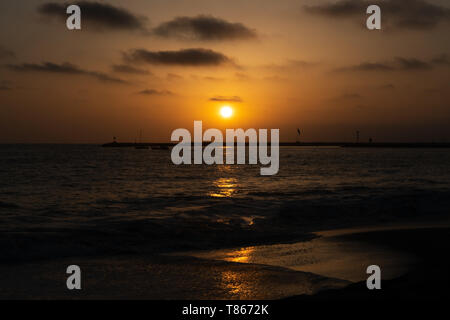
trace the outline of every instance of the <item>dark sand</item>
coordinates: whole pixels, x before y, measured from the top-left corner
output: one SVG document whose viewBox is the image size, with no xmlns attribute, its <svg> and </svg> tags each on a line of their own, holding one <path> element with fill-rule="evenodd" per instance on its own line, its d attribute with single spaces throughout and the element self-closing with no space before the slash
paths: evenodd
<svg viewBox="0 0 450 320">
<path fill-rule="evenodd" d="M 312 274 L 275 267 L 207 260 L 188 257 L 154 256 L 141 257 L 131 256 L 123 256 L 111 258 L 93 259 L 80 258 L 15 265 L 4 265 L 0 267 L 0 280 L 1 286 L 0 299 L 169 299 L 277 299 L 296 294 L 311 294 L 324 287 L 333 288 L 346 286 L 348 282 L 326 278 Z M 82 291 L 70 291 L 66 289 L 66 267 L 71 264 L 78 264 L 82 270 Z"/>
<path fill-rule="evenodd" d="M 369 299 L 392 300 L 419 300 L 450 299 L 448 288 L 450 284 L 450 261 L 449 257 L 450 247 L 450 228 L 444 227 L 430 228 L 398 229 L 391 230 L 351 233 L 345 234 L 340 236 L 342 240 L 369 244 L 396 250 L 416 257 L 415 262 L 409 264 L 405 274 L 392 280 L 382 281 L 381 290 L 368 290 L 365 281 L 359 282 L 338 290 L 324 290 L 314 295 L 302 295 L 290 298 L 309 301 L 320 300 L 365 300 Z"/>
</svg>

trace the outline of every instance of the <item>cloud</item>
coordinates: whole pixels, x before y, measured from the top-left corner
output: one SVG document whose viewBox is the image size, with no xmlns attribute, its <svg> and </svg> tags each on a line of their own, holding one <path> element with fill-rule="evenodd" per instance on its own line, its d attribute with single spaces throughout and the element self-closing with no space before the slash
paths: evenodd
<svg viewBox="0 0 450 320">
<path fill-rule="evenodd" d="M 12 51 L 7 49 L 0 45 L 0 59 L 6 59 L 13 58 L 15 57 L 15 53 Z"/>
<path fill-rule="evenodd" d="M 170 91 L 166 90 L 161 90 L 161 91 L 153 89 L 148 89 L 138 92 L 138 94 L 145 95 L 172 95 L 174 94 Z"/>
<path fill-rule="evenodd" d="M 278 82 L 282 82 L 290 80 L 288 78 L 275 75 L 272 76 L 268 76 L 263 78 L 263 80 L 267 81 Z"/>
<path fill-rule="evenodd" d="M 443 54 L 439 56 L 438 56 L 431 60 L 431 63 L 437 65 L 450 65 L 450 60 L 447 54 Z"/>
<path fill-rule="evenodd" d="M 141 69 L 133 67 L 134 66 L 124 65 L 113 65 L 112 68 L 114 72 L 121 73 L 129 74 L 144 75 L 151 75 L 152 73 L 146 70 Z"/>
<path fill-rule="evenodd" d="M 394 85 L 390 83 L 386 84 L 384 84 L 377 87 L 378 89 L 385 90 L 393 90 L 395 89 L 395 85 Z"/>
<path fill-rule="evenodd" d="M 104 73 L 93 71 L 84 70 L 75 65 L 68 63 L 58 64 L 50 62 L 45 62 L 41 64 L 32 64 L 26 63 L 18 65 L 8 65 L 7 67 L 11 70 L 18 72 L 39 72 L 54 73 L 68 75 L 84 75 L 92 77 L 104 82 L 108 82 L 120 84 L 128 83 L 126 81 L 116 78 L 110 76 Z"/>
<path fill-rule="evenodd" d="M 403 71 L 412 71 L 429 70 L 433 68 L 433 64 L 444 64 L 446 61 L 446 55 L 439 57 L 432 60 L 430 62 L 421 60 L 415 58 L 411 58 L 397 57 L 391 61 L 385 62 L 364 62 L 360 64 L 356 65 L 338 68 L 332 71 L 339 73 L 352 72 L 380 72 Z"/>
<path fill-rule="evenodd" d="M 184 79 L 183 76 L 176 74 L 172 73 L 168 73 L 166 77 L 167 80 L 172 81 L 182 80 Z"/>
<path fill-rule="evenodd" d="M 239 103 L 244 101 L 238 96 L 216 96 L 211 98 L 210 97 L 209 101 L 222 102 L 232 102 Z"/>
<path fill-rule="evenodd" d="M 50 72 L 58 73 L 73 74 L 81 74 L 84 72 L 76 66 L 69 63 L 57 64 L 49 62 L 46 62 L 39 65 L 37 64 L 31 64 L 11 65 L 7 66 L 11 69 L 15 71 L 29 71 Z"/>
<path fill-rule="evenodd" d="M 311 6 L 305 5 L 304 10 L 309 13 L 327 16 L 342 17 L 346 17 L 352 15 L 360 14 L 361 12 L 365 12 L 364 8 L 368 8 L 363 1 L 353 0 L 342 0 L 337 2 Z"/>
<path fill-rule="evenodd" d="M 426 62 L 413 58 L 406 58 L 398 57 L 397 56 L 396 61 L 398 65 L 398 69 L 405 70 L 424 70 L 431 69 L 432 67 L 430 63 Z"/>
<path fill-rule="evenodd" d="M 338 68 L 333 71 L 338 72 L 345 72 L 364 71 L 393 71 L 394 69 L 393 67 L 383 63 L 377 63 L 365 62 L 358 65 L 355 65 L 347 67 Z"/>
<path fill-rule="evenodd" d="M 424 30 L 431 29 L 435 27 L 442 22 L 450 22 L 450 9 L 446 7 L 436 4 L 432 4 L 425 0 L 379 0 L 376 4 L 379 5 L 382 11 L 383 23 L 387 28 Z M 365 16 L 366 10 L 369 5 L 374 4 L 372 1 L 350 0 L 341 0 L 336 2 L 310 6 L 304 6 L 304 11 L 308 13 L 328 17 L 340 19 L 356 18 L 361 23 L 365 22 Z"/>
<path fill-rule="evenodd" d="M 104 73 L 88 71 L 87 71 L 83 74 L 91 76 L 99 80 L 104 82 L 108 82 L 120 84 L 128 84 L 128 82 L 124 80 L 110 76 Z"/>
<path fill-rule="evenodd" d="M 276 71 L 284 72 L 299 69 L 304 69 L 316 66 L 320 63 L 312 62 L 310 62 L 302 60 L 287 60 L 285 63 L 281 64 L 273 64 L 265 65 L 264 68 L 269 70 Z"/>
<path fill-rule="evenodd" d="M 145 63 L 157 65 L 169 65 L 192 66 L 214 66 L 231 63 L 231 60 L 223 54 L 212 50 L 199 48 L 192 49 L 184 49 L 176 51 L 148 51 L 144 49 L 138 49 L 124 54 L 124 59 L 129 62 L 138 63 Z"/>
<path fill-rule="evenodd" d="M 241 81 L 245 81 L 250 80 L 250 76 L 244 73 L 236 72 L 234 75 L 237 80 Z"/>
<path fill-rule="evenodd" d="M 113 6 L 105 3 L 84 1 L 78 1 L 70 4 L 76 4 L 81 8 L 82 16 L 82 28 L 84 29 L 86 23 L 88 29 L 91 27 L 97 30 L 137 30 L 144 31 L 146 30 L 145 26 L 146 18 L 137 16 L 123 8 Z M 66 10 L 69 5 L 69 3 L 63 3 L 49 2 L 38 7 L 38 12 L 44 15 L 57 18 L 66 22 L 67 16 Z"/>
<path fill-rule="evenodd" d="M 204 80 L 209 81 L 214 81 L 218 82 L 223 81 L 226 79 L 224 78 L 210 76 L 206 76 L 201 78 Z"/>
<path fill-rule="evenodd" d="M 341 95 L 331 99 L 331 101 L 337 102 L 341 102 L 351 100 L 356 100 L 362 98 L 362 97 L 360 94 L 356 93 L 343 93 L 345 94 L 341 94 Z"/>
<path fill-rule="evenodd" d="M 153 34 L 161 37 L 170 38 L 174 38 L 186 40 L 200 40 L 204 41 L 225 40 L 241 40 L 258 38 L 255 30 L 251 29 L 240 23 L 232 23 L 225 20 L 208 15 L 199 15 L 195 17 L 177 17 L 170 21 L 161 24 L 153 29 Z"/>
</svg>

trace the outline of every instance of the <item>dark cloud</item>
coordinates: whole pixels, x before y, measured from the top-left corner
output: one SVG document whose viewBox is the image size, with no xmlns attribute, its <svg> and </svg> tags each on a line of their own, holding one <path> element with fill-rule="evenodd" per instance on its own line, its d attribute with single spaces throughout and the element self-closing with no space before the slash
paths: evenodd
<svg viewBox="0 0 450 320">
<path fill-rule="evenodd" d="M 361 95 L 357 93 L 345 93 L 341 95 L 331 99 L 331 101 L 337 102 L 341 102 L 344 101 L 360 99 L 361 97 Z"/>
<path fill-rule="evenodd" d="M 206 41 L 215 40 L 227 40 L 252 39 L 257 37 L 257 33 L 253 30 L 240 23 L 232 23 L 222 19 L 207 15 L 201 15 L 194 17 L 178 17 L 170 21 L 161 24 L 153 29 L 153 33 L 158 36 L 168 38 L 175 38 L 189 40 L 202 40 Z"/>
<path fill-rule="evenodd" d="M 129 74 L 146 75 L 151 75 L 152 73 L 146 70 L 141 69 L 133 67 L 134 66 L 124 65 L 113 65 L 112 68 L 114 72 Z"/>
<path fill-rule="evenodd" d="M 250 76 L 244 73 L 236 72 L 234 75 L 237 80 L 244 81 L 250 80 Z"/>
<path fill-rule="evenodd" d="M 230 63 L 230 59 L 221 53 L 212 50 L 199 48 L 192 49 L 184 49 L 176 51 L 148 51 L 144 49 L 138 49 L 124 54 L 125 61 L 139 63 L 145 63 L 159 65 L 170 65 L 193 66 L 215 66 Z"/>
<path fill-rule="evenodd" d="M 318 65 L 318 63 L 314 62 L 310 62 L 302 60 L 289 60 L 288 62 L 288 66 L 293 67 L 298 67 L 303 68 L 310 67 Z"/>
<path fill-rule="evenodd" d="M 12 51 L 7 49 L 0 45 L 0 59 L 6 59 L 13 58 L 15 57 L 15 53 Z"/>
<path fill-rule="evenodd" d="M 84 75 L 92 77 L 104 82 L 108 82 L 122 84 L 128 83 L 126 81 L 116 78 L 110 76 L 106 74 L 100 72 L 84 70 L 75 65 L 68 63 L 58 64 L 50 62 L 45 62 L 41 64 L 30 64 L 26 63 L 18 65 L 8 65 L 7 67 L 11 70 L 18 72 L 42 72 L 62 74 L 69 75 Z"/>
<path fill-rule="evenodd" d="M 206 76 L 202 78 L 203 80 L 212 81 L 224 81 L 225 79 L 226 78 L 222 78 L 210 76 Z"/>
<path fill-rule="evenodd" d="M 269 70 L 276 71 L 285 72 L 300 69 L 304 69 L 316 66 L 320 63 L 306 61 L 302 60 L 287 60 L 285 63 L 281 64 L 273 64 L 265 65 L 264 68 Z"/>
<path fill-rule="evenodd" d="M 378 86 L 378 89 L 385 90 L 391 90 L 395 89 L 395 85 L 388 83 L 390 84 L 385 84 Z"/>
<path fill-rule="evenodd" d="M 38 9 L 39 13 L 48 16 L 55 17 L 65 22 L 68 16 L 66 12 L 67 7 L 71 4 L 76 4 L 81 8 L 82 16 L 82 29 L 86 25 L 88 29 L 91 27 L 98 30 L 139 30 L 144 31 L 146 30 L 145 25 L 146 19 L 143 17 L 139 17 L 131 13 L 127 10 L 123 8 L 113 6 L 105 3 L 84 1 L 77 1 L 73 3 L 61 3 L 51 2 L 41 5 Z"/>
<path fill-rule="evenodd" d="M 431 69 L 432 67 L 430 63 L 426 62 L 413 58 L 407 58 L 397 57 L 396 60 L 399 69 L 404 70 L 424 70 Z"/>
<path fill-rule="evenodd" d="M 288 81 L 288 78 L 282 77 L 275 75 L 271 76 L 268 76 L 263 78 L 263 80 L 268 81 L 277 82 L 281 82 Z"/>
<path fill-rule="evenodd" d="M 361 12 L 365 12 L 364 8 L 367 8 L 367 5 L 365 5 L 364 1 L 356 0 L 342 0 L 337 2 L 311 6 L 307 5 L 304 6 L 304 10 L 309 13 L 327 16 L 342 17 L 346 17 L 352 15 L 361 14 Z"/>
<path fill-rule="evenodd" d="M 25 63 L 20 65 L 11 65 L 7 66 L 12 70 L 17 71 L 28 71 L 49 72 L 57 73 L 74 74 L 81 74 L 84 72 L 76 66 L 69 63 L 57 64 L 49 62 L 46 62 L 41 64 L 29 64 Z"/>
<path fill-rule="evenodd" d="M 168 79 L 166 80 L 173 81 L 182 80 L 184 79 L 183 76 L 176 74 L 172 73 L 168 73 L 166 78 Z"/>
<path fill-rule="evenodd" d="M 358 19 L 361 23 L 365 23 L 366 16 L 365 15 L 367 7 L 372 4 L 378 4 L 382 11 L 383 27 L 401 29 L 416 29 L 421 30 L 435 28 L 440 22 L 450 22 L 450 9 L 440 5 L 430 3 L 425 0 L 380 0 L 375 3 L 373 1 L 349 0 L 341 0 L 336 2 L 318 5 L 308 6 L 304 6 L 304 10 L 309 13 L 329 17 L 344 19 L 353 18 Z"/>
<path fill-rule="evenodd" d="M 171 91 L 165 90 L 163 90 L 147 89 L 139 92 L 138 93 L 138 94 L 145 95 L 173 95 L 173 94 Z"/>
<path fill-rule="evenodd" d="M 383 63 L 375 63 L 365 62 L 358 65 L 340 68 L 333 70 L 336 72 L 345 72 L 364 71 L 393 71 L 394 69 L 393 67 Z"/>
<path fill-rule="evenodd" d="M 379 72 L 402 71 L 412 71 L 429 70 L 433 68 L 433 63 L 438 64 L 437 61 L 441 61 L 441 65 L 444 61 L 441 56 L 438 60 L 434 59 L 429 62 L 413 58 L 396 57 L 394 60 L 386 62 L 366 62 L 356 65 L 345 67 L 335 69 L 334 72 L 340 73 L 347 72 Z"/>
<path fill-rule="evenodd" d="M 450 60 L 447 54 L 443 54 L 439 56 L 438 56 L 433 59 L 432 59 L 431 63 L 438 65 L 450 65 Z"/>
<path fill-rule="evenodd" d="M 216 96 L 209 99 L 210 101 L 221 102 L 232 102 L 239 103 L 243 101 L 240 96 Z"/>
<path fill-rule="evenodd" d="M 108 82 L 120 84 L 128 84 L 128 82 L 124 80 L 110 76 L 104 73 L 88 71 L 87 70 L 84 74 L 91 76 L 99 80 L 104 82 Z"/>
</svg>

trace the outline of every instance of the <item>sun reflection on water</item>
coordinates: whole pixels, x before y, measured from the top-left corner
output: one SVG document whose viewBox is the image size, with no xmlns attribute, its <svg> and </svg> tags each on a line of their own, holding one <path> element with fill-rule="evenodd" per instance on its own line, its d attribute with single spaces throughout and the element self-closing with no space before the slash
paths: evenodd
<svg viewBox="0 0 450 320">
<path fill-rule="evenodd" d="M 231 197 L 237 193 L 237 186 L 238 188 L 237 179 L 235 178 L 219 178 L 213 182 L 213 187 L 215 190 L 210 193 L 210 196 L 216 198 L 227 198 Z"/>
<path fill-rule="evenodd" d="M 221 284 L 226 291 L 233 297 L 238 297 L 242 299 L 247 298 L 251 296 L 254 290 L 254 283 L 255 279 L 251 276 L 245 272 L 233 271 L 225 271 L 221 273 Z M 254 249 L 251 247 L 246 248 L 241 248 L 229 253 L 225 259 L 227 261 L 241 263 L 248 263 L 252 253 Z"/>
<path fill-rule="evenodd" d="M 224 260 L 232 262 L 249 263 L 251 259 L 254 249 L 253 247 L 249 247 L 247 248 L 241 248 L 235 251 L 233 251 L 227 254 L 227 258 Z"/>
<path fill-rule="evenodd" d="M 223 287 L 231 296 L 231 297 L 236 296 L 243 298 L 250 296 L 252 291 L 249 285 L 248 280 L 243 273 L 239 272 L 229 271 L 223 271 L 221 274 L 221 278 L 222 282 L 221 283 Z"/>
</svg>

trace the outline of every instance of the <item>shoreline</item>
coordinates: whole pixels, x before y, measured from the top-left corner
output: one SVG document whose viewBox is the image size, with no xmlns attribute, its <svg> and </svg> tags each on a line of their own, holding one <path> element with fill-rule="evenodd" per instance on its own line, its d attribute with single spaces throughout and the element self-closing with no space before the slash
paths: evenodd
<svg viewBox="0 0 450 320">
<path fill-rule="evenodd" d="M 387 247 L 416 256 L 416 261 L 408 266 L 408 271 L 402 275 L 382 282 L 382 290 L 367 290 L 365 281 L 356 282 L 345 288 L 334 290 L 324 290 L 313 295 L 301 295 L 290 297 L 289 299 L 312 301 L 317 300 L 367 300 L 371 299 L 386 300 L 432 300 L 449 299 L 449 294 L 446 287 L 450 280 L 448 273 L 450 266 L 450 261 L 448 254 L 450 247 L 450 227 L 445 225 L 436 227 L 410 228 L 395 229 L 350 233 L 345 233 L 340 236 L 348 241 L 375 244 L 387 248 Z"/>
<path fill-rule="evenodd" d="M 136 256 L 128 255 L 99 258 L 65 259 L 18 265 L 13 268 L 4 265 L 0 266 L 0 282 L 2 286 L 0 293 L 0 299 L 17 300 L 70 300 L 75 299 L 92 300 L 115 299 L 126 300 L 132 299 L 145 300 L 270 300 L 280 299 L 300 293 L 313 294 L 323 288 L 342 288 L 350 283 L 337 279 L 332 279 L 305 272 L 299 272 L 283 268 L 265 265 L 234 263 L 181 256 Z M 66 289 L 66 267 L 75 263 L 81 267 L 82 280 L 80 291 L 70 291 Z"/>
<path fill-rule="evenodd" d="M 368 291 L 365 287 L 365 282 L 350 281 L 328 271 L 340 253 L 351 262 L 365 251 L 381 254 L 372 257 L 387 257 L 386 262 L 400 252 L 418 259 L 404 260 L 382 266 L 382 269 L 407 265 L 407 270 L 387 279 L 383 276 L 387 273 L 382 271 L 382 289 L 378 295 L 380 299 L 389 299 L 406 294 L 405 298 L 422 298 L 427 291 L 422 292 L 420 288 L 427 288 L 435 293 L 433 297 L 442 297 L 444 289 L 439 290 L 439 282 L 434 278 L 448 269 L 450 262 L 437 259 L 447 253 L 450 246 L 450 234 L 448 224 L 438 226 L 434 221 L 427 228 L 416 224 L 369 228 L 351 228 L 317 232 L 320 237 L 313 240 L 280 245 L 286 247 L 298 245 L 310 245 L 315 241 L 327 246 L 312 246 L 309 251 L 298 251 L 304 260 L 319 258 L 302 268 L 294 269 L 281 264 L 277 265 L 242 261 L 226 261 L 212 257 L 191 257 L 188 251 L 165 255 L 157 254 L 136 254 L 93 257 L 75 257 L 29 262 L 11 265 L 5 264 L 0 265 L 0 281 L 3 287 L 0 298 L 17 299 L 158 299 L 166 300 L 181 299 L 208 299 L 212 300 L 253 299 L 271 300 L 276 299 L 349 299 L 364 298 Z M 65 289 L 66 274 L 64 269 L 71 264 L 79 264 L 83 274 L 83 291 L 75 293 Z M 330 255 L 325 254 L 329 248 L 334 250 L 340 247 L 341 252 L 335 252 Z M 275 247 L 281 244 L 272 244 L 258 247 Z M 346 263 L 341 263 L 341 270 L 345 271 Z M 360 248 L 357 250 L 346 251 L 350 248 Z M 425 283 L 432 276 L 432 283 Z M 344 242 L 351 247 L 341 246 Z M 218 253 L 221 249 L 209 251 Z"/>
</svg>

